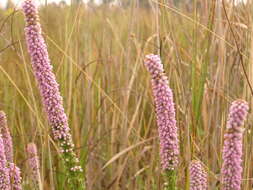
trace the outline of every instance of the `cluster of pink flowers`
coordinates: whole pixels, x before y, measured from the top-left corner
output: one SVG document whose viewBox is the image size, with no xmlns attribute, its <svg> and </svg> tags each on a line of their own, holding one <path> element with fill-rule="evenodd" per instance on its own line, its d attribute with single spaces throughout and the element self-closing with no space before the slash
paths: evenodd
<svg viewBox="0 0 253 190">
<path fill-rule="evenodd" d="M 67 117 L 64 111 L 63 104 L 63 100 L 60 94 L 59 90 L 59 86 L 54 75 L 52 66 L 50 62 L 49 57 L 44 39 L 41 32 L 41 27 L 39 21 L 37 8 L 35 4 L 34 0 L 25 0 L 23 4 L 23 9 L 25 16 L 26 21 L 25 34 L 29 53 L 31 57 L 31 61 L 34 74 L 38 84 L 44 107 L 48 117 L 49 122 L 52 128 L 52 132 L 55 140 L 59 142 L 60 147 L 60 151 L 62 152 L 66 167 L 71 175 L 81 175 L 82 169 L 80 166 L 79 161 L 74 151 L 74 146 L 70 132 Z"/>
<path fill-rule="evenodd" d="M 0 189 L 3 190 L 10 190 L 10 184 L 9 171 L 8 164 L 6 158 L 5 152 L 3 138 L 2 140 L 2 135 L 0 135 Z"/>
<path fill-rule="evenodd" d="M 159 128 L 160 148 L 160 155 L 163 170 L 173 170 L 178 166 L 179 145 L 175 115 L 175 111 L 172 92 L 168 84 L 168 80 L 164 73 L 164 69 L 159 56 L 151 54 L 146 56 L 144 63 L 152 78 L 152 87 L 156 111 L 157 123 Z M 242 165 L 242 143 L 243 129 L 242 127 L 248 113 L 248 103 L 242 100 L 238 100 L 233 102 L 230 108 L 227 124 L 224 143 L 223 154 L 222 179 L 222 190 L 240 190 L 241 186 Z M 190 190 L 202 190 L 207 189 L 207 175 L 200 162 L 196 161 L 193 161 L 190 166 L 190 179 L 191 183 Z"/>
<path fill-rule="evenodd" d="M 225 135 L 224 136 L 223 156 L 222 175 L 222 189 L 225 190 L 240 190 L 241 188 L 242 168 L 242 145 L 243 133 L 243 129 L 242 127 L 247 116 L 249 107 L 248 103 L 243 100 L 238 100 L 233 102 L 230 108 L 228 118 Z"/>
<path fill-rule="evenodd" d="M 206 190 L 207 188 L 207 174 L 203 167 L 201 162 L 196 160 L 193 160 L 190 164 L 190 190 Z"/>
<path fill-rule="evenodd" d="M 22 190 L 21 181 L 20 169 L 13 163 L 13 149 L 12 140 L 7 123 L 7 119 L 5 113 L 2 111 L 0 111 L 0 189 L 3 190 Z"/>
<path fill-rule="evenodd" d="M 22 184 L 21 178 L 22 180 L 21 176 L 21 172 L 19 168 L 13 163 L 9 163 L 9 172 L 10 172 L 9 174 L 10 176 L 11 190 L 22 190 L 22 189 L 21 182 Z"/>
<path fill-rule="evenodd" d="M 27 161 L 30 171 L 30 173 L 35 183 L 37 184 L 41 181 L 40 176 L 40 170 L 39 159 L 37 151 L 37 148 L 35 144 L 33 143 L 29 143 L 27 146 L 27 150 L 26 148 L 27 154 Z"/>
<path fill-rule="evenodd" d="M 152 78 L 152 87 L 155 105 L 156 111 L 157 122 L 159 134 L 160 144 L 160 151 L 161 163 L 163 170 L 173 170 L 177 167 L 178 163 L 179 149 L 178 130 L 176 124 L 174 103 L 173 100 L 173 94 L 171 89 L 170 89 L 168 80 L 164 73 L 164 69 L 159 56 L 151 54 L 146 56 L 144 63 Z"/>
<path fill-rule="evenodd" d="M 12 137 L 11 137 L 7 123 L 7 121 L 5 113 L 2 111 L 0 111 L 0 129 L 5 148 L 5 153 L 7 161 L 11 163 L 13 162 L 13 150 Z"/>
</svg>

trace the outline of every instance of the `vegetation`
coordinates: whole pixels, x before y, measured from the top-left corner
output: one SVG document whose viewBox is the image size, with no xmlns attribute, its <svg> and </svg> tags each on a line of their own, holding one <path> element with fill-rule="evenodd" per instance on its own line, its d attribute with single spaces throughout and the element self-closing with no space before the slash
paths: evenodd
<svg viewBox="0 0 253 190">
<path fill-rule="evenodd" d="M 115 190 L 161 190 L 167 176 L 163 176 L 159 155 L 159 143 L 155 112 L 149 75 L 143 64 L 144 56 L 149 53 L 160 54 L 174 97 L 180 145 L 179 167 L 177 173 L 177 182 L 178 190 L 188 190 L 190 185 L 189 166 L 191 160 L 201 160 L 204 168 L 207 172 L 209 189 L 216 190 L 220 189 L 220 178 L 222 163 L 222 150 L 229 105 L 238 98 L 246 100 L 252 108 L 253 61 L 252 24 L 253 16 L 251 3 L 234 5 L 226 1 L 206 0 L 174 3 L 164 0 L 150 0 L 148 5 L 140 6 L 138 0 L 134 0 L 122 7 L 101 5 L 88 7 L 83 4 L 63 5 L 50 4 L 40 8 L 40 19 L 49 54 L 60 89 L 77 154 L 85 171 L 88 190 L 110 189 Z M 36 143 L 40 160 L 41 182 L 44 190 L 66 190 L 67 178 L 59 152 L 59 148 L 53 140 L 50 127 L 43 110 L 40 95 L 33 75 L 26 44 L 24 31 L 25 23 L 22 11 L 13 7 L 6 10 L 0 10 L 0 109 L 4 111 L 8 117 L 8 124 L 13 138 L 14 154 L 14 162 L 22 171 L 23 189 L 33 189 L 27 165 L 26 146 L 31 142 Z M 250 112 L 245 125 L 243 148 L 243 171 L 242 190 L 252 189 L 253 157 L 252 147 L 253 141 L 251 129 L 252 116 Z"/>
</svg>

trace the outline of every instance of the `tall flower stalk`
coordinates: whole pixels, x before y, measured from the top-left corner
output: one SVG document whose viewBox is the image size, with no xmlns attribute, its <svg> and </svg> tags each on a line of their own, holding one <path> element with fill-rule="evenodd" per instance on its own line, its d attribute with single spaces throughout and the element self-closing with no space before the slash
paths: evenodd
<svg viewBox="0 0 253 190">
<path fill-rule="evenodd" d="M 28 48 L 28 51 L 31 57 L 32 68 L 39 87 L 45 111 L 46 111 L 49 122 L 52 128 L 52 132 L 54 137 L 54 140 L 58 142 L 67 171 L 69 188 L 77 190 L 85 188 L 83 173 L 77 157 L 74 151 L 74 146 L 68 123 L 67 117 L 64 111 L 63 105 L 63 101 L 59 91 L 59 86 L 54 75 L 52 66 L 50 62 L 46 44 L 42 35 L 41 30 L 41 26 L 39 22 L 38 11 L 36 6 L 34 0 L 25 0 L 22 7 L 25 15 L 26 24 L 25 31 L 26 40 Z"/>
<path fill-rule="evenodd" d="M 13 162 L 13 147 L 12 138 L 10 134 L 9 127 L 8 129 L 6 114 L 2 111 L 0 111 L 0 132 L 1 132 L 4 145 L 5 153 L 7 161 L 11 163 Z"/>
<path fill-rule="evenodd" d="M 39 157 L 37 152 L 37 148 L 35 144 L 33 143 L 29 143 L 26 150 L 27 152 L 27 162 L 29 170 L 30 175 L 34 183 L 35 187 L 39 187 L 40 190 L 42 190 L 43 189 L 41 183 L 42 185 L 40 173 L 40 168 Z"/>
<path fill-rule="evenodd" d="M 21 172 L 19 168 L 13 163 L 10 163 L 9 166 L 9 174 L 10 178 L 11 190 L 22 190 L 22 184 L 21 186 L 22 181 L 20 180 L 22 180 L 21 176 Z"/>
<path fill-rule="evenodd" d="M 2 137 L 2 135 L 0 135 L 0 189 L 3 190 L 10 190 L 10 184 L 9 171 L 8 164 L 6 159 L 4 147 L 4 143 Z"/>
<path fill-rule="evenodd" d="M 8 127 L 7 122 L 6 114 L 2 111 L 0 111 L 0 128 L 1 138 L 0 147 L 2 146 L 1 142 L 3 143 L 4 151 L 5 156 L 2 155 L 1 158 L 2 162 L 6 162 L 6 166 L 8 171 L 8 182 L 10 183 L 8 188 L 6 189 L 10 188 L 12 190 L 22 190 L 22 181 L 20 169 L 13 163 L 13 147 L 12 138 Z M 1 149 L 0 154 L 3 154 Z"/>
<path fill-rule="evenodd" d="M 207 190 L 207 174 L 203 167 L 201 162 L 196 160 L 193 160 L 190 164 L 190 190 Z"/>
<path fill-rule="evenodd" d="M 176 124 L 175 111 L 173 99 L 173 95 L 172 91 L 169 86 L 169 83 L 167 77 L 164 72 L 163 64 L 162 64 L 159 56 L 151 54 L 146 56 L 144 63 L 146 67 L 152 78 L 151 82 L 152 86 L 154 100 L 156 113 L 156 117 L 158 128 L 160 143 L 160 155 L 162 168 L 164 172 L 166 179 L 165 189 L 172 190 L 176 189 L 176 169 L 178 165 L 179 148 L 178 131 Z"/>
<path fill-rule="evenodd" d="M 243 130 L 244 132 L 243 126 L 247 116 L 249 107 L 247 102 L 243 100 L 237 100 L 231 103 L 233 104 L 230 106 L 228 118 L 226 127 L 226 131 L 224 136 L 223 155 L 223 163 L 221 172 L 222 174 L 222 190 L 241 190 L 242 172 L 242 150 Z"/>
</svg>

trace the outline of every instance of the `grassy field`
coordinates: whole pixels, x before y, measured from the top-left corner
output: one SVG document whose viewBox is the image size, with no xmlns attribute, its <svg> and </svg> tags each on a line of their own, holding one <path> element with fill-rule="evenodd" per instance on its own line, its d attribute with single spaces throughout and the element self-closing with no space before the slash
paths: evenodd
<svg viewBox="0 0 253 190">
<path fill-rule="evenodd" d="M 178 185 L 179 189 L 185 190 L 189 188 L 188 166 L 191 159 L 197 159 L 203 162 L 208 173 L 209 190 L 220 189 L 220 170 L 222 162 L 222 146 L 229 105 L 235 99 L 245 99 L 252 108 L 253 103 L 251 88 L 249 84 L 253 84 L 253 30 L 253 4 L 234 6 L 226 2 L 222 4 L 215 0 L 196 0 L 192 3 L 175 6 L 165 0 L 150 0 L 150 8 L 139 7 L 137 0 L 133 0 L 128 8 L 100 6 L 87 8 L 83 5 L 62 6 L 50 5 L 40 8 L 40 18 L 49 53 L 59 84 L 77 152 L 86 171 L 86 177 L 89 190 L 101 190 L 105 189 L 120 190 L 161 190 L 164 183 L 159 159 L 159 142 L 149 75 L 143 65 L 143 57 L 149 53 L 160 54 L 175 98 L 177 124 L 179 129 L 180 143 L 180 163 Z M 35 142 L 39 152 L 43 190 L 64 190 L 66 181 L 57 146 L 52 139 L 51 132 L 42 107 L 38 89 L 32 72 L 24 35 L 24 18 L 21 9 L 0 10 L 0 109 L 6 112 L 14 143 L 15 161 L 22 171 L 24 189 L 32 189 L 26 162 L 25 146 L 30 142 Z M 251 130 L 252 114 L 249 114 L 245 127 L 244 139 L 243 178 L 242 190 L 249 190 L 253 188 L 253 154 L 252 150 L 253 138 Z"/>
</svg>

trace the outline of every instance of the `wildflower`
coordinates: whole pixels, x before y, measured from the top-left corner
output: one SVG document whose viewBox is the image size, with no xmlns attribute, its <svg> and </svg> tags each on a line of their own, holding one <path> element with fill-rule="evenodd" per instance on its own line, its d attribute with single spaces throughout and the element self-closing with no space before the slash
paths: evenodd
<svg viewBox="0 0 253 190">
<path fill-rule="evenodd" d="M 0 132 L 1 132 L 4 145 L 5 153 L 7 161 L 11 163 L 13 162 L 13 150 L 12 137 L 11 137 L 9 129 L 7 123 L 6 114 L 2 111 L 0 111 Z"/>
<path fill-rule="evenodd" d="M 9 170 L 7 166 L 7 162 L 5 154 L 4 146 L 2 137 L 0 134 L 0 189 L 3 190 L 10 190 L 10 183 L 9 174 Z"/>
<path fill-rule="evenodd" d="M 241 190 L 242 166 L 242 149 L 243 131 L 242 127 L 247 116 L 249 107 L 248 108 L 248 103 L 243 100 L 237 100 L 232 103 L 230 108 L 226 127 L 226 131 L 224 136 L 223 155 L 223 163 L 221 172 L 222 174 L 222 190 Z"/>
<path fill-rule="evenodd" d="M 20 169 L 13 163 L 9 163 L 9 174 L 10 178 L 11 190 L 22 190 L 21 181 L 22 180 L 21 175 Z"/>
<path fill-rule="evenodd" d="M 10 183 L 9 187 L 6 189 L 10 188 L 12 190 L 22 190 L 21 183 L 20 169 L 13 163 L 13 149 L 12 138 L 10 134 L 9 127 L 8 129 L 6 114 L 2 111 L 0 111 L 0 130 L 1 134 L 0 141 L 0 148 L 2 147 L 1 142 L 3 143 L 4 151 L 5 156 L 2 156 L 1 157 L 1 161 L 6 162 L 2 164 L 5 165 L 5 169 L 4 169 L 6 173 L 5 176 L 8 173 L 8 183 Z M 3 152 L 0 152 L 1 156 Z M 1 172 L 0 172 L 1 173 L 0 175 L 4 174 Z"/>
<path fill-rule="evenodd" d="M 168 84 L 169 84 L 168 80 L 164 73 L 164 69 L 159 56 L 151 54 L 147 55 L 144 63 L 152 78 L 152 87 L 155 105 L 156 111 L 156 115 L 158 128 L 160 141 L 160 151 L 161 163 L 163 170 L 175 170 L 178 164 L 179 149 L 178 130 L 176 124 L 174 103 L 173 100 L 173 94 Z"/>
<path fill-rule="evenodd" d="M 76 189 L 78 185 L 78 187 L 83 188 L 83 180 L 81 176 L 83 170 L 71 170 L 71 168 L 78 167 L 78 169 L 80 165 L 76 155 L 74 152 L 74 147 L 66 114 L 65 114 L 63 106 L 63 101 L 59 91 L 59 86 L 57 82 L 56 83 L 56 78 L 52 70 L 53 69 L 49 59 L 49 57 L 44 39 L 41 33 L 41 26 L 40 26 L 37 8 L 33 0 L 25 0 L 23 4 L 23 9 L 25 16 L 26 21 L 25 34 L 29 53 L 31 57 L 32 68 L 39 87 L 42 100 L 49 122 L 52 128 L 53 137 L 59 144 L 62 155 L 64 161 L 67 157 L 70 161 L 65 163 L 69 175 L 68 179 L 70 184 Z"/>
<path fill-rule="evenodd" d="M 206 190 L 207 188 L 207 174 L 202 165 L 200 161 L 197 161 L 195 160 L 191 162 L 190 167 L 190 190 Z"/>
<path fill-rule="evenodd" d="M 26 148 L 27 154 L 27 158 L 28 156 L 27 160 L 28 166 L 32 177 L 35 183 L 35 184 L 39 184 L 41 180 L 40 177 L 40 170 L 39 159 L 37 151 L 37 148 L 35 144 L 33 143 L 29 143 L 27 146 L 27 150 Z"/>
</svg>

